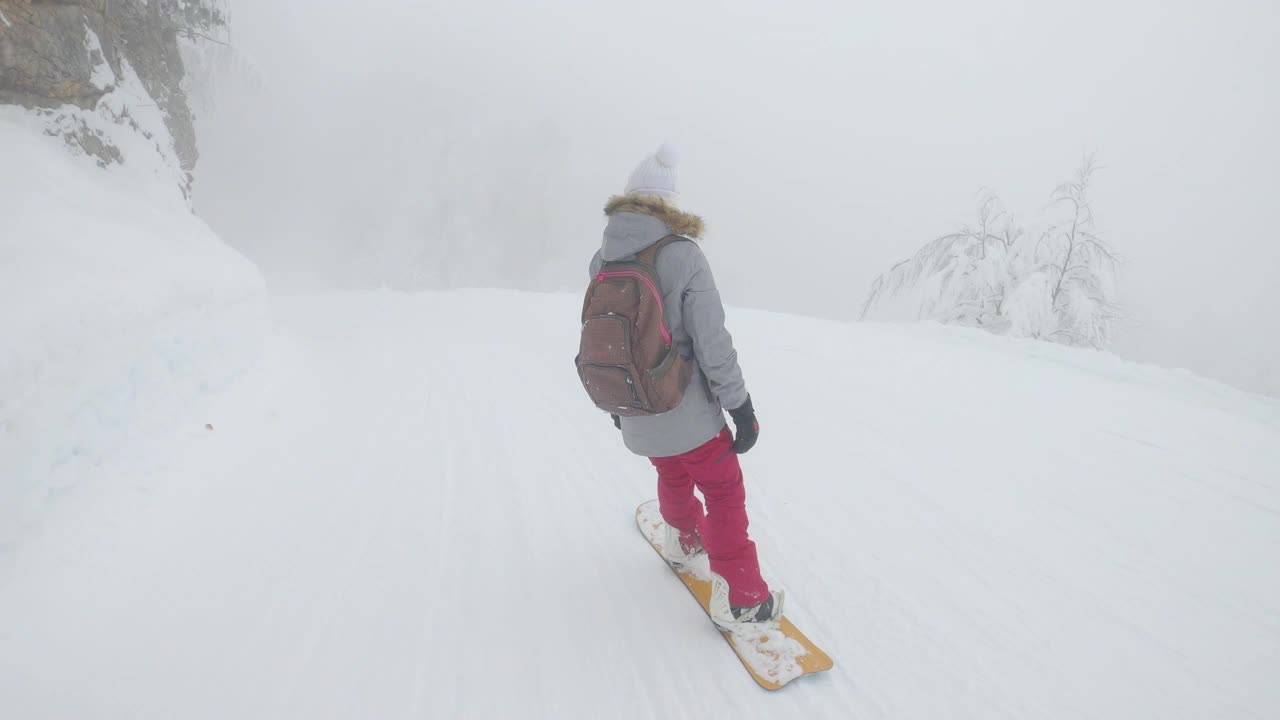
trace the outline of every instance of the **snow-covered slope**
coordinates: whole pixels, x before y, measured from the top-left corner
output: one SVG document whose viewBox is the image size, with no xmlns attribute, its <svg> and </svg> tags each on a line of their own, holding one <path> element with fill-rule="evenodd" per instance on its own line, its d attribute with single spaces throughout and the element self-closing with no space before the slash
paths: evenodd
<svg viewBox="0 0 1280 720">
<path fill-rule="evenodd" d="M 93 484 L 64 495 L 40 538 L 25 545 L 0 596 L 0 718 L 440 717 L 1273 718 L 1280 710 L 1280 404 L 1189 376 L 1124 363 L 1103 355 L 928 326 L 846 325 L 738 310 L 730 318 L 764 427 L 759 447 L 744 459 L 754 532 L 770 579 L 789 589 L 789 616 L 836 659 L 836 668 L 771 695 L 757 688 L 675 577 L 662 567 L 633 524 L 634 506 L 656 494 L 648 462 L 625 453 L 608 419 L 590 407 L 571 369 L 579 298 L 471 291 L 420 295 L 378 293 L 281 298 L 266 364 L 224 392 L 209 412 L 188 415 L 167 450 L 101 463 Z"/>
<path fill-rule="evenodd" d="M 163 121 L 154 119 L 150 140 L 76 108 L 40 113 L 0 105 L 0 578 L 9 546 L 36 527 L 49 496 L 58 488 L 96 480 L 102 460 L 135 445 L 164 441 L 168 420 L 249 367 L 260 355 L 268 326 L 263 278 L 251 264 L 222 243 L 187 207 L 167 154 L 161 151 Z M 71 154 L 57 133 L 59 124 L 80 121 L 125 150 L 126 162 L 99 168 L 92 157 Z M 108 101 L 138 84 L 136 78 L 108 96 Z"/>
</svg>

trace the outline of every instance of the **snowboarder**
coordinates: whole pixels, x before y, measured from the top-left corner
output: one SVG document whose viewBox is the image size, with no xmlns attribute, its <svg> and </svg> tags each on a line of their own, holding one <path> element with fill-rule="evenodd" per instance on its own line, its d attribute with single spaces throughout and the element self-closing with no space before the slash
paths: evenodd
<svg viewBox="0 0 1280 720">
<path fill-rule="evenodd" d="M 660 512 L 667 525 L 664 556 L 678 566 L 705 550 L 712 572 L 711 618 L 722 627 L 776 621 L 782 613 L 782 594 L 771 591 L 761 576 L 755 544 L 749 539 L 743 476 L 737 455 L 748 452 L 757 441 L 759 429 L 708 261 L 696 242 L 705 230 L 702 219 L 678 208 L 678 150 L 665 143 L 633 169 L 622 195 L 612 197 L 605 206 L 607 221 L 602 244 L 590 263 L 592 282 L 584 309 L 583 355 L 578 358 L 579 373 L 597 405 L 610 411 L 628 449 L 649 459 L 657 471 Z M 653 295 L 631 303 L 642 316 L 647 302 L 661 317 L 658 323 L 642 318 L 616 340 L 600 340 L 609 329 L 588 332 L 589 320 L 614 321 L 626 311 L 589 312 L 598 286 L 617 280 L 609 291 L 620 297 Z M 614 353 L 619 344 L 640 355 L 647 333 L 659 344 L 659 356 L 672 356 L 681 376 L 663 389 L 656 386 L 657 366 L 629 360 L 625 371 L 617 359 L 591 364 L 591 359 Z M 601 387 L 616 383 L 612 400 L 600 400 Z M 736 428 L 736 438 L 724 421 L 726 408 Z M 694 492 L 696 486 L 706 500 L 706 512 Z M 589 343 L 608 343 L 592 351 Z"/>
</svg>

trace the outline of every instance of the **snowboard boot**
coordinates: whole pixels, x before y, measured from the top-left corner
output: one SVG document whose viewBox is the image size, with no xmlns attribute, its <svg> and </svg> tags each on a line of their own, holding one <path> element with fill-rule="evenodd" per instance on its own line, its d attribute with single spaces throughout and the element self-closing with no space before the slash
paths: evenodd
<svg viewBox="0 0 1280 720">
<path fill-rule="evenodd" d="M 731 631 L 738 628 L 753 627 L 777 627 L 782 616 L 785 594 L 781 591 L 770 591 L 769 596 L 760 603 L 749 606 L 732 606 L 729 602 L 729 586 L 727 580 L 718 574 L 712 572 L 712 591 L 709 607 L 710 614 L 713 622 L 722 629 Z"/>
<path fill-rule="evenodd" d="M 662 556 L 671 564 L 677 566 L 685 566 L 698 554 L 704 552 L 697 530 L 680 530 L 668 524 L 665 524 L 665 534 L 662 549 Z"/>
</svg>

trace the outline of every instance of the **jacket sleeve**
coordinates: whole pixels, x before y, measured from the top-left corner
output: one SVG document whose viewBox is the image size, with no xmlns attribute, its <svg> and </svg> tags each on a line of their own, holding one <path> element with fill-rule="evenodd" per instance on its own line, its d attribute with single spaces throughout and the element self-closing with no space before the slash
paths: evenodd
<svg viewBox="0 0 1280 720">
<path fill-rule="evenodd" d="M 692 341 L 696 357 L 713 393 L 725 409 L 736 409 L 746 403 L 748 396 L 732 338 L 725 325 L 725 312 L 709 264 L 701 250 L 693 253 L 692 273 L 681 300 L 684 326 Z"/>
</svg>

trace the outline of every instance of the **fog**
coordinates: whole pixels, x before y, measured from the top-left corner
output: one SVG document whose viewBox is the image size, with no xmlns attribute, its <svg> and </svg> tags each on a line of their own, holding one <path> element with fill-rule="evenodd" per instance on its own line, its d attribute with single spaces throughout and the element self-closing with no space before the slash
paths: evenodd
<svg viewBox="0 0 1280 720">
<path fill-rule="evenodd" d="M 259 262 L 276 288 L 505 286 L 579 292 L 603 223 L 601 208 L 640 159 L 667 139 L 682 147 L 682 206 L 707 220 L 705 246 L 728 304 L 853 320 L 874 276 L 926 242 L 973 218 L 979 189 L 990 187 L 1031 222 L 1089 152 L 1101 161 L 1093 200 L 1098 226 L 1127 260 L 1119 282 L 1130 317 L 1113 350 L 1133 359 L 1186 368 L 1251 390 L 1280 394 L 1280 304 L 1273 286 L 1280 261 L 1276 228 L 1280 227 L 1280 55 L 1273 40 L 1280 13 L 1272 2 L 1082 2 L 1053 4 L 991 1 L 894 3 L 866 9 L 846 3 L 694 2 L 603 3 L 587 2 L 364 3 L 277 0 L 234 5 L 231 51 L 201 89 L 196 208 L 225 239 Z"/>
</svg>

